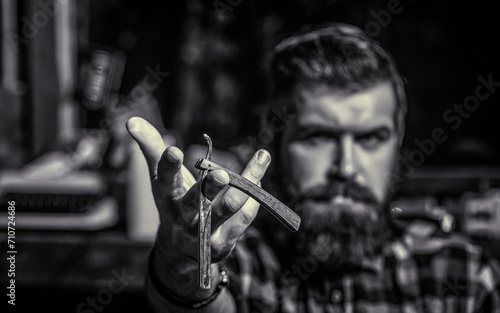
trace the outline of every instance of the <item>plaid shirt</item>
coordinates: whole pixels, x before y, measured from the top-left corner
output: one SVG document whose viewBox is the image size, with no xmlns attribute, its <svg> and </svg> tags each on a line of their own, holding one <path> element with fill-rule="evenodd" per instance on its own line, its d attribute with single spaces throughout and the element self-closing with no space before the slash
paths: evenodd
<svg viewBox="0 0 500 313">
<path fill-rule="evenodd" d="M 359 269 L 342 275 L 335 281 L 324 281 L 321 288 L 314 288 L 307 281 L 308 273 L 315 271 L 315 262 L 306 259 L 290 269 L 281 269 L 276 257 L 270 247 L 264 244 L 260 234 L 254 229 L 247 231 L 244 240 L 241 240 L 226 263 L 231 281 L 229 288 L 231 296 L 226 292 L 207 307 L 203 308 L 203 312 L 227 312 L 229 307 L 236 307 L 237 313 L 278 312 L 288 313 L 345 312 L 361 312 L 378 313 L 401 312 L 407 313 L 428 312 L 500 312 L 500 266 L 497 260 L 486 257 L 484 251 L 479 247 L 470 243 L 461 234 L 445 234 L 434 224 L 422 221 L 415 221 L 406 228 L 402 236 L 387 243 L 380 258 L 370 261 L 365 261 Z"/>
<path fill-rule="evenodd" d="M 308 274 L 315 270 L 314 260 L 305 260 L 290 269 L 281 269 L 271 249 L 263 244 L 256 231 L 249 232 L 243 242 L 237 247 L 233 256 L 234 263 L 228 262 L 234 273 L 231 290 L 236 299 L 239 312 L 311 312 L 371 312 L 375 313 L 404 312 L 500 312 L 500 265 L 495 259 L 487 259 L 481 248 L 470 243 L 462 235 L 442 233 L 436 225 L 423 221 L 415 221 L 406 228 L 402 237 L 387 243 L 381 256 L 375 260 L 367 261 L 357 270 L 339 277 L 338 281 L 325 281 L 319 291 L 307 284 Z"/>
</svg>

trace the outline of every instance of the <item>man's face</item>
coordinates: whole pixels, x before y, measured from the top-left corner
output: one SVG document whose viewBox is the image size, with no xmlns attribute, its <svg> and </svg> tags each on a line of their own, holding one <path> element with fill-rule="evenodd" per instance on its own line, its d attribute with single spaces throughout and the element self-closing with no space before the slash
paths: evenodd
<svg viewBox="0 0 500 313">
<path fill-rule="evenodd" d="M 378 84 L 360 91 L 348 93 L 326 87 L 310 88 L 296 88 L 295 93 L 297 115 L 284 131 L 280 154 L 285 171 L 286 183 L 295 197 L 294 209 L 301 215 L 303 222 L 300 244 L 298 244 L 299 254 L 307 253 L 330 264 L 340 258 L 355 259 L 376 253 L 381 241 L 384 225 L 381 216 L 388 192 L 387 178 L 394 169 L 398 147 L 398 138 L 394 115 L 396 108 L 396 100 L 392 86 L 388 82 Z"/>
<path fill-rule="evenodd" d="M 387 193 L 388 185 L 386 179 L 393 169 L 398 147 L 398 139 L 394 116 L 396 101 L 391 83 L 381 83 L 369 89 L 349 94 L 343 94 L 339 91 L 326 88 L 307 89 L 303 88 L 297 90 L 297 116 L 285 130 L 281 149 L 284 165 L 295 190 L 300 194 L 309 189 L 325 185 L 331 180 L 352 180 L 372 191 L 378 202 L 384 201 Z"/>
</svg>

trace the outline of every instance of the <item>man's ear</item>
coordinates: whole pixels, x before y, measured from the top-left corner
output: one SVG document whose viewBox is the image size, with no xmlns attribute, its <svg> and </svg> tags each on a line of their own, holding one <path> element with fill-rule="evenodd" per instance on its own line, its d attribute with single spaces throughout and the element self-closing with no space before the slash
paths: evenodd
<svg viewBox="0 0 500 313">
<path fill-rule="evenodd" d="M 401 152 L 402 147 L 402 144 L 404 140 L 405 130 L 405 124 L 406 123 L 402 122 L 401 127 L 401 129 L 398 129 L 397 133 L 398 139 L 397 146 L 398 154 L 400 150 Z"/>
<path fill-rule="evenodd" d="M 398 130 L 398 147 L 400 151 L 401 149 L 404 138 L 406 127 L 408 106 L 410 100 L 408 95 L 411 95 L 411 87 L 408 80 L 404 77 L 401 77 L 400 84 L 396 87 L 397 97 L 400 102 L 397 114 L 396 119 Z"/>
</svg>

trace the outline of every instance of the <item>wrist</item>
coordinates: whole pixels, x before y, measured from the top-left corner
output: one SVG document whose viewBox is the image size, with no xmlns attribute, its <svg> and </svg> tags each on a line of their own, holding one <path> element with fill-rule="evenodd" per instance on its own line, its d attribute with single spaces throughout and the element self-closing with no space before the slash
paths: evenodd
<svg viewBox="0 0 500 313">
<path fill-rule="evenodd" d="M 226 292 L 226 287 L 228 283 L 228 279 L 227 274 L 225 270 L 221 270 L 220 275 L 218 282 L 214 287 L 213 293 L 206 298 L 200 300 L 188 299 L 190 300 L 181 299 L 173 293 L 169 292 L 161 291 L 157 289 L 157 293 L 160 295 L 163 300 L 176 307 L 187 311 L 194 310 L 199 310 L 209 305 L 215 301 L 222 293 Z M 150 275 L 150 284 L 154 285 L 154 280 Z M 152 287 L 157 288 L 157 285 Z"/>
<path fill-rule="evenodd" d="M 198 303 L 187 304 L 181 303 L 174 303 L 158 291 L 152 283 L 149 274 L 146 278 L 146 295 L 149 303 L 154 312 L 165 312 L 188 313 L 236 313 L 236 305 L 233 297 L 227 288 L 222 288 L 218 289 L 217 293 L 211 296 L 210 298 Z"/>
<path fill-rule="evenodd" d="M 149 278 L 156 289 L 170 302 L 178 306 L 191 308 L 203 305 L 206 301 L 214 298 L 228 283 L 227 273 L 216 264 L 212 264 L 211 269 L 211 279 L 212 283 L 210 289 L 204 289 L 200 288 L 199 283 L 198 267 L 195 262 L 189 263 L 184 262 L 184 265 L 179 265 L 182 263 L 169 258 L 160 258 L 156 253 L 154 248 L 150 256 L 148 274 Z M 171 262 L 166 261 L 171 259 Z"/>
</svg>

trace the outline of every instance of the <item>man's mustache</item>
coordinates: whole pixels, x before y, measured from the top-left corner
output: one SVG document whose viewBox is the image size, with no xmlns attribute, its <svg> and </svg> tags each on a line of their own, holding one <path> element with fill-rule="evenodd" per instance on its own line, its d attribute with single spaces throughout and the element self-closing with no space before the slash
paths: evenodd
<svg viewBox="0 0 500 313">
<path fill-rule="evenodd" d="M 337 181 L 333 180 L 328 182 L 328 184 L 310 188 L 298 194 L 292 202 L 292 204 L 300 203 L 306 201 L 327 201 L 336 196 L 342 196 L 346 198 L 350 198 L 354 201 L 361 202 L 368 204 L 377 204 L 378 202 L 373 192 L 368 188 L 354 181 Z"/>
</svg>

